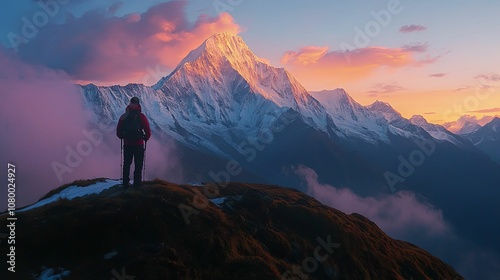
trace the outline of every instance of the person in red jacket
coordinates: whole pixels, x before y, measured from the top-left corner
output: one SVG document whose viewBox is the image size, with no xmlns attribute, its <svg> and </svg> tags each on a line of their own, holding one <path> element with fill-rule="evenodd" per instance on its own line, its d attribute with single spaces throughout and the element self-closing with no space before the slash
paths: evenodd
<svg viewBox="0 0 500 280">
<path fill-rule="evenodd" d="M 118 122 L 116 132 L 117 137 L 124 140 L 124 146 L 123 144 L 124 153 L 123 176 L 123 185 L 125 188 L 129 187 L 130 177 L 130 169 L 133 159 L 135 168 L 134 173 L 134 187 L 139 187 L 142 181 L 142 171 L 144 160 L 145 149 L 144 144 L 151 138 L 151 129 L 147 117 L 142 112 L 139 97 L 132 97 L 129 104 L 126 108 L 126 112 L 121 116 Z"/>
</svg>

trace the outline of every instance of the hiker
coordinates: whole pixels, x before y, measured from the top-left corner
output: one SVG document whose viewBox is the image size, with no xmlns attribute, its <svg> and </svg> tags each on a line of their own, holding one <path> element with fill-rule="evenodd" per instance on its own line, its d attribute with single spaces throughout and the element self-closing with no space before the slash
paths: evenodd
<svg viewBox="0 0 500 280">
<path fill-rule="evenodd" d="M 130 168 L 133 159 L 134 161 L 134 178 L 133 186 L 139 188 L 142 181 L 142 170 L 144 161 L 145 145 L 145 141 L 147 142 L 151 136 L 151 132 L 148 120 L 144 114 L 141 111 L 140 101 L 138 97 L 132 97 L 129 104 L 126 108 L 126 112 L 120 117 L 116 131 L 117 137 L 123 140 L 124 159 L 123 166 L 123 186 L 126 188 L 130 186 Z"/>
</svg>

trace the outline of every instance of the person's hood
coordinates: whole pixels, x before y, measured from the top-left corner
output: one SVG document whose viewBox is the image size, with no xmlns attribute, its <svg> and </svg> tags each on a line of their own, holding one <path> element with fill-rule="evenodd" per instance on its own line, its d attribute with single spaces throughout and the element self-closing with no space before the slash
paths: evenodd
<svg viewBox="0 0 500 280">
<path fill-rule="evenodd" d="M 125 119 L 130 111 L 138 111 L 140 114 L 142 110 L 140 104 L 129 104 L 126 108 L 126 110 L 124 114 L 120 117 L 121 120 Z"/>
<path fill-rule="evenodd" d="M 126 109 L 127 113 L 129 111 L 137 111 L 141 112 L 142 110 L 141 106 L 139 105 L 141 104 L 129 104 Z"/>
</svg>

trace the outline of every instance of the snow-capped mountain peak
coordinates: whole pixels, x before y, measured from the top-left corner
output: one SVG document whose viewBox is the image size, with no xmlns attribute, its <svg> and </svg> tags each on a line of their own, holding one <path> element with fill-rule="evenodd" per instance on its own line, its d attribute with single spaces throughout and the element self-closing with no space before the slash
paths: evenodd
<svg viewBox="0 0 500 280">
<path fill-rule="evenodd" d="M 354 110 L 361 110 L 362 106 L 353 99 L 343 88 L 338 88 L 333 90 L 326 90 L 314 92 L 310 92 L 311 95 L 318 100 L 321 104 L 327 108 L 335 108 L 336 110 L 340 110 L 344 112 L 350 113 Z"/>
<path fill-rule="evenodd" d="M 476 116 L 468 115 L 463 115 L 455 121 L 445 123 L 442 125 L 448 129 L 448 130 L 458 134 L 463 135 L 472 133 L 476 131 L 486 124 L 492 121 L 494 117 L 492 116 L 483 116 L 481 119 Z"/>
<path fill-rule="evenodd" d="M 203 60 L 210 61 L 215 64 L 219 65 L 225 62 L 229 62 L 233 67 L 237 67 L 241 64 L 246 64 L 248 67 L 257 61 L 263 63 L 263 61 L 253 54 L 241 37 L 224 33 L 216 33 L 207 39 L 199 46 L 195 49 L 189 52 L 187 56 L 182 60 L 170 75 L 161 79 L 154 87 L 158 89 L 163 85 L 168 78 L 174 74 L 181 68 L 200 59 Z"/>
<path fill-rule="evenodd" d="M 462 138 L 454 134 L 441 125 L 429 123 L 423 116 L 419 115 L 415 115 L 410 118 L 410 122 L 415 125 L 422 128 L 431 135 L 435 139 L 447 141 L 460 147 L 464 147 L 468 145 Z"/>
<path fill-rule="evenodd" d="M 401 114 L 392 107 L 389 103 L 377 100 L 372 104 L 367 106 L 367 107 L 370 111 L 377 112 L 383 114 L 386 119 L 391 123 L 402 118 L 403 118 Z"/>
<path fill-rule="evenodd" d="M 185 106 L 178 109 L 185 111 L 182 118 L 194 120 L 204 115 L 207 122 L 216 121 L 240 123 L 242 118 L 251 120 L 266 114 L 262 110 L 283 111 L 289 108 L 301 113 L 308 123 L 326 131 L 328 113 L 323 108 L 292 75 L 282 68 L 276 68 L 269 65 L 252 53 L 241 37 L 223 33 L 209 38 L 187 56 L 172 73 L 157 84 L 155 88 L 178 100 L 190 100 L 192 110 Z M 249 126 L 255 126 L 256 122 L 252 122 Z"/>
<path fill-rule="evenodd" d="M 500 134 L 500 119 L 499 117 L 495 117 L 489 122 L 475 131 L 471 133 L 464 135 L 466 136 L 475 135 L 479 135 L 486 136 L 486 135 L 491 138 L 492 134 L 496 136 L 494 140 L 496 140 Z"/>
<path fill-rule="evenodd" d="M 451 134 L 446 128 L 442 126 L 437 124 L 429 123 L 423 116 L 419 115 L 413 115 L 409 120 L 411 123 L 422 128 L 428 132 L 437 139 L 442 139 L 441 137 L 437 137 L 430 132 L 438 132 L 442 133 Z"/>
<path fill-rule="evenodd" d="M 431 124 L 422 116 L 420 115 L 413 115 L 410 119 L 410 120 L 413 124 L 421 126 L 421 127 L 424 126 Z"/>
<path fill-rule="evenodd" d="M 357 102 L 342 88 L 338 88 L 333 90 L 326 90 L 309 93 L 322 104 L 333 119 L 341 134 L 340 136 L 349 140 L 356 139 L 361 139 L 368 143 L 389 142 L 387 134 L 388 130 L 387 126 L 387 122 L 382 115 L 372 112 L 368 109 Z"/>
<path fill-rule="evenodd" d="M 463 135 L 475 132 L 476 131 L 482 127 L 478 124 L 473 122 L 468 121 L 463 124 L 463 126 L 457 132 L 457 134 L 462 135 Z"/>
<path fill-rule="evenodd" d="M 252 52 L 240 36 L 234 36 L 227 33 L 217 33 L 204 41 L 200 46 L 189 53 L 179 64 L 180 65 L 194 61 L 204 55 L 208 55 L 208 58 L 215 59 L 225 58 L 233 64 L 236 65 L 242 62 L 252 62 L 255 60 L 259 60 Z"/>
<path fill-rule="evenodd" d="M 429 123 L 423 116 L 419 115 L 413 115 L 409 120 L 411 123 L 422 128 L 428 132 L 433 136 L 438 139 L 442 139 L 441 137 L 437 137 L 430 132 L 437 132 L 450 133 L 443 126 L 435 124 Z"/>
</svg>

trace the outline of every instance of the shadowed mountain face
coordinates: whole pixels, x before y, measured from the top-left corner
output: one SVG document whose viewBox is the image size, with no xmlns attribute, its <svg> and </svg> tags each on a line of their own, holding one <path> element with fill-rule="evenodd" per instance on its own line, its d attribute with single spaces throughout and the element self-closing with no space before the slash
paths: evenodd
<svg viewBox="0 0 500 280">
<path fill-rule="evenodd" d="M 15 279 L 32 279 L 33 276 L 62 274 L 64 279 L 193 279 L 307 279 L 379 279 L 463 279 L 450 266 L 410 243 L 391 239 L 372 222 L 358 214 L 348 215 L 326 206 L 298 191 L 275 186 L 234 183 L 198 186 L 172 184 L 164 181 L 157 180 L 144 183 L 140 189 L 124 189 L 118 185 L 106 188 L 99 193 L 72 199 L 59 199 L 45 205 L 18 213 L 16 262 L 23 265 Z M 100 179 L 74 182 L 83 189 L 95 187 Z M 43 198 L 48 199 L 64 192 L 67 196 L 71 189 L 64 185 Z M 6 270 L 2 270 L 2 279 L 7 279 Z M 209 200 L 202 193 L 213 194 Z M 5 227 L 5 219 L 1 219 L 0 226 Z"/>
</svg>

